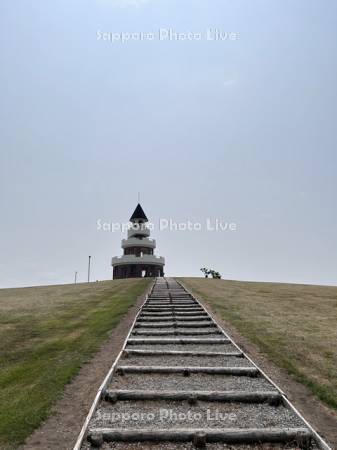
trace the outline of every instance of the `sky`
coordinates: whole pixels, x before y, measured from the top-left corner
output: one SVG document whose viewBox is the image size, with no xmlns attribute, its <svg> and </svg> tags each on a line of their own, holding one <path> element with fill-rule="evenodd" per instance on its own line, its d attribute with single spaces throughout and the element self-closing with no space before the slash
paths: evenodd
<svg viewBox="0 0 337 450">
<path fill-rule="evenodd" d="M 225 279 L 337 285 L 337 123 L 337 3 L 333 0 L 61 0 L 55 2 L 43 0 L 2 0 L 0 4 L 0 196 L 1 216 L 0 239 L 0 288 L 73 282 L 77 270 L 79 281 L 86 281 L 88 255 L 92 255 L 92 280 L 111 279 L 110 257 L 123 253 L 119 243 L 126 233 L 121 231 L 103 231 L 97 224 L 126 224 L 136 205 L 139 191 L 142 206 L 154 227 L 152 235 L 157 241 L 157 254 L 166 257 L 166 276 L 201 276 L 200 268 L 206 266 L 219 271 Z M 171 219 L 173 223 L 198 224 L 194 230 L 171 230 L 159 225 Z M 217 220 L 223 229 L 214 230 Z"/>
</svg>

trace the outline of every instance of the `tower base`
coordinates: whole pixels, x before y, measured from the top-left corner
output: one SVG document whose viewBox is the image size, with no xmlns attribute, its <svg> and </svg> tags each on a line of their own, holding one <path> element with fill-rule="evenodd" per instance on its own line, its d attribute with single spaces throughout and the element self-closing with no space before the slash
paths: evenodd
<svg viewBox="0 0 337 450">
<path fill-rule="evenodd" d="M 128 265 L 118 265 L 113 268 L 113 279 L 133 278 L 150 277 L 163 277 L 164 273 L 163 266 L 159 265 L 145 264 L 130 264 Z"/>
</svg>

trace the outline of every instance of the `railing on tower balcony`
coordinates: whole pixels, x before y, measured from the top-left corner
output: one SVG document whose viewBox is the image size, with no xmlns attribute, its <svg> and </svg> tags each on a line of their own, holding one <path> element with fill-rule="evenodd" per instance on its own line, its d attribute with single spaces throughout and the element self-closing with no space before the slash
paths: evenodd
<svg viewBox="0 0 337 450">
<path fill-rule="evenodd" d="M 136 227 L 134 228 L 129 228 L 127 234 L 128 238 L 132 237 L 136 235 L 143 236 L 141 237 L 146 237 L 150 236 L 150 231 L 148 228 L 144 227 L 142 227 L 138 229 Z"/>
<path fill-rule="evenodd" d="M 145 238 L 141 239 L 130 237 L 130 238 L 122 240 L 121 245 L 122 248 L 132 247 L 136 246 L 137 247 L 143 247 L 152 248 L 152 249 L 156 248 L 156 240 L 151 238 Z"/>
<path fill-rule="evenodd" d="M 132 264 L 153 264 L 164 265 L 165 263 L 165 258 L 160 256 L 151 255 L 145 254 L 140 255 L 142 256 L 130 255 L 124 255 L 120 256 L 114 257 L 113 256 L 111 264 L 113 265 Z"/>
</svg>

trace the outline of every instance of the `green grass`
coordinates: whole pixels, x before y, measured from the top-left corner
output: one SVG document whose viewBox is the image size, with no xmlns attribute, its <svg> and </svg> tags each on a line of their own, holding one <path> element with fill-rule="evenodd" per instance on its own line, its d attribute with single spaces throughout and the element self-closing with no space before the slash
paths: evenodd
<svg viewBox="0 0 337 450">
<path fill-rule="evenodd" d="M 182 278 L 181 280 L 198 296 L 206 301 L 217 315 L 232 324 L 244 336 L 256 344 L 265 355 L 276 364 L 285 369 L 298 381 L 306 385 L 319 399 L 332 408 L 337 410 L 337 287 L 300 285 L 290 284 L 241 282 L 196 278 Z"/>
<path fill-rule="evenodd" d="M 14 449 L 46 419 L 54 402 L 62 394 L 65 384 L 69 383 L 83 365 L 107 338 L 110 332 L 118 323 L 135 301 L 148 287 L 150 280 L 118 280 L 98 283 L 0 290 L 0 449 Z"/>
</svg>

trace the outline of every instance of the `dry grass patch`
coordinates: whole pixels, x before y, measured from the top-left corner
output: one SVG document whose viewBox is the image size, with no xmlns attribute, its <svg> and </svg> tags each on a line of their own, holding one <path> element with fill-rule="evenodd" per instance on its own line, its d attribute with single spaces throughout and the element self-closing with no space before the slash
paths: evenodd
<svg viewBox="0 0 337 450">
<path fill-rule="evenodd" d="M 299 285 L 291 284 L 242 282 L 195 278 L 182 278 L 181 281 L 197 295 L 208 302 L 216 313 L 222 318 L 233 324 L 242 334 L 253 342 L 275 363 L 284 368 L 298 380 L 308 386 L 314 394 L 331 407 L 337 409 L 337 287 Z"/>
</svg>

